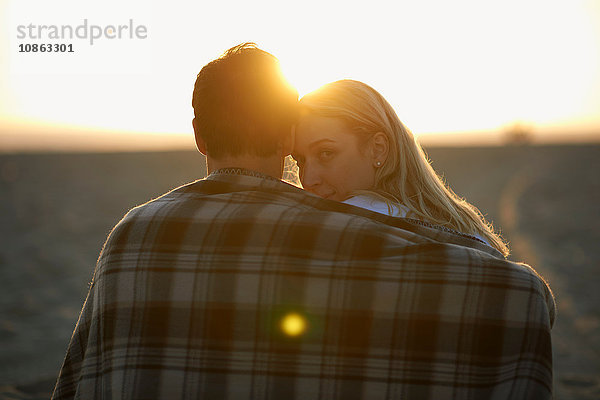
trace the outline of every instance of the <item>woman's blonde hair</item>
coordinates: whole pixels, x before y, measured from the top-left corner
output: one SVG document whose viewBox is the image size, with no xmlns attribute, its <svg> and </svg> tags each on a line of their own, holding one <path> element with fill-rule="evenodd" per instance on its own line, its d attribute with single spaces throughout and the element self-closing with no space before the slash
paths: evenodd
<svg viewBox="0 0 600 400">
<path fill-rule="evenodd" d="M 304 96 L 300 101 L 301 113 L 306 113 L 343 120 L 351 130 L 358 135 L 362 143 L 366 143 L 376 132 L 385 133 L 389 143 L 389 151 L 386 161 L 376 170 L 375 185 L 371 190 L 365 190 L 360 192 L 381 198 L 390 205 L 403 205 L 410 210 L 408 215 L 461 232 L 482 237 L 505 256 L 510 252 L 507 245 L 475 207 L 455 194 L 441 179 L 433 169 L 421 147 L 416 141 L 413 135 L 400 120 L 391 106 L 380 93 L 362 82 L 351 80 L 341 80 L 324 85 L 319 89 Z"/>
</svg>

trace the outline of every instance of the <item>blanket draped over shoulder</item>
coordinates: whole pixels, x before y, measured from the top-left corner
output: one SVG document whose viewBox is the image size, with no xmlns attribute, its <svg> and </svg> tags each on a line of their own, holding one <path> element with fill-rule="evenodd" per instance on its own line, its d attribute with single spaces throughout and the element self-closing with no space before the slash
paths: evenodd
<svg viewBox="0 0 600 400">
<path fill-rule="evenodd" d="M 284 182 L 249 176 L 218 174 L 183 186 L 130 211 L 111 232 L 100 255 L 89 292 L 66 353 L 52 399 L 148 399 L 436 399 L 543 399 L 552 397 L 552 357 L 550 332 L 556 307 L 548 285 L 531 267 L 505 260 L 497 251 L 471 238 L 312 196 Z M 292 314 L 295 331 L 286 332 L 282 323 Z"/>
</svg>

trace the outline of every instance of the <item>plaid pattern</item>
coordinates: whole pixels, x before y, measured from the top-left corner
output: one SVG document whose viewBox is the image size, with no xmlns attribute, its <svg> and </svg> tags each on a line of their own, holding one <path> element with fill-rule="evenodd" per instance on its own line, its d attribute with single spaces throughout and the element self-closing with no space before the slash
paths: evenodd
<svg viewBox="0 0 600 400">
<path fill-rule="evenodd" d="M 188 184 L 129 212 L 112 231 L 100 255 L 91 288 L 78 320 L 52 399 L 146 399 L 150 398 L 177 399 L 536 399 L 552 398 L 551 328 L 555 305 L 549 288 L 530 266 L 505 261 L 498 252 L 473 239 L 340 203 L 317 198 L 282 182 L 249 176 L 214 174 L 203 180 Z M 298 336 L 284 335 L 280 323 L 289 311 L 304 316 L 309 328 Z"/>
</svg>

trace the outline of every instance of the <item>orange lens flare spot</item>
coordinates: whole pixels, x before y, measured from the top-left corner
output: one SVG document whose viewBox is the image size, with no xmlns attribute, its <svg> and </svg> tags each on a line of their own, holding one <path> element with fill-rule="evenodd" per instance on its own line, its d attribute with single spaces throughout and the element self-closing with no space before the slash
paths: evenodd
<svg viewBox="0 0 600 400">
<path fill-rule="evenodd" d="M 297 313 L 289 313 L 282 318 L 280 325 L 281 328 L 284 333 L 289 336 L 298 336 L 305 332 L 307 327 L 307 322 L 304 317 Z"/>
</svg>

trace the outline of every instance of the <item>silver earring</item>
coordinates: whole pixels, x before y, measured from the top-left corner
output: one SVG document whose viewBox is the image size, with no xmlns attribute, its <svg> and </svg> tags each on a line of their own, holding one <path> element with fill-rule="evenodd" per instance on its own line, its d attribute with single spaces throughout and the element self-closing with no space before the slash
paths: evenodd
<svg viewBox="0 0 600 400">
<path fill-rule="evenodd" d="M 376 164 L 379 168 L 381 166 L 381 162 L 379 161 L 377 161 Z"/>
</svg>

